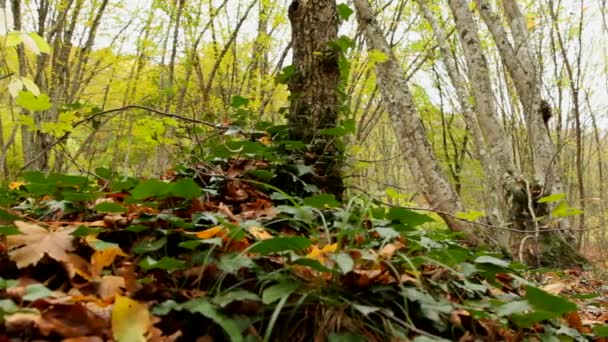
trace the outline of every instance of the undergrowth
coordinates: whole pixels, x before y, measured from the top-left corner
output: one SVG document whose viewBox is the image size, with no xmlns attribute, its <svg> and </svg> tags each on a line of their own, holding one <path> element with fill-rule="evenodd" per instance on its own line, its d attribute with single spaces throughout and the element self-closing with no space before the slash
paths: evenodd
<svg viewBox="0 0 608 342">
<path fill-rule="evenodd" d="M 240 341 L 329 341 L 544 340 L 584 340 L 606 335 L 606 326 L 578 329 L 571 323 L 577 307 L 573 300 L 548 293 L 531 279 L 536 272 L 493 252 L 463 244 L 459 235 L 442 228 L 431 216 L 404 208 L 379 206 L 366 196 L 348 196 L 341 202 L 314 186 L 315 168 L 304 163 L 303 143 L 286 140 L 285 126 L 267 126 L 254 133 L 232 128 L 201 145 L 192 161 L 167 172 L 161 179 L 135 179 L 101 168 L 88 175 L 47 175 L 37 172 L 23 173 L 21 181 L 6 185 L 0 196 L 3 241 L 1 269 L 0 338 L 60 340 L 87 336 L 124 341 L 165 341 L 225 340 Z M 324 133 L 339 135 L 349 133 L 348 124 Z"/>
</svg>

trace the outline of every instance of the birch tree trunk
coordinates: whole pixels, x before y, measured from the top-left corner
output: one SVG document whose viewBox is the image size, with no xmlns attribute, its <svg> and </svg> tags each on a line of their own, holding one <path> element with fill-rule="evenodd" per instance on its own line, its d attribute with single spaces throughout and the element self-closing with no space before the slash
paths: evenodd
<svg viewBox="0 0 608 342">
<path fill-rule="evenodd" d="M 508 71 L 522 106 L 527 125 L 531 151 L 535 182 L 542 190 L 544 194 L 563 192 L 556 156 L 556 152 L 549 135 L 545 121 L 551 116 L 551 108 L 547 102 L 542 99 L 541 94 L 540 80 L 529 41 L 529 36 L 524 18 L 515 0 L 503 0 L 503 5 L 510 24 L 514 45 L 512 45 L 499 17 L 493 13 L 487 0 L 475 0 L 478 10 L 489 29 L 495 41 L 502 60 Z"/>
<path fill-rule="evenodd" d="M 456 219 L 452 215 L 462 210 L 462 205 L 460 199 L 449 183 L 440 166 L 429 143 L 423 126 L 418 114 L 402 70 L 399 65 L 374 16 L 366 0 L 355 0 L 355 4 L 359 26 L 364 32 L 368 49 L 381 51 L 389 58 L 385 61 L 376 63 L 375 67 L 377 82 L 383 97 L 383 104 L 390 115 L 397 138 L 412 173 L 417 179 L 421 191 L 430 205 L 439 210 L 439 214 L 453 230 L 465 233 L 468 240 L 475 243 L 479 241 L 471 226 Z"/>
<path fill-rule="evenodd" d="M 485 173 L 485 183 L 488 188 L 487 192 L 490 199 L 489 207 L 486 209 L 486 213 L 489 217 L 491 222 L 498 224 L 504 224 L 506 212 L 501 212 L 501 202 L 500 195 L 501 183 L 497 171 L 494 158 L 488 153 L 487 146 L 477 120 L 473 106 L 469 100 L 471 96 L 464 77 L 458 69 L 456 60 L 450 48 L 446 33 L 437 20 L 434 13 L 430 9 L 426 0 L 416 0 L 425 19 L 431 26 L 439 48 L 441 52 L 441 56 L 451 82 L 458 97 L 460 108 L 470 130 L 476 150 L 477 156 Z"/>
</svg>

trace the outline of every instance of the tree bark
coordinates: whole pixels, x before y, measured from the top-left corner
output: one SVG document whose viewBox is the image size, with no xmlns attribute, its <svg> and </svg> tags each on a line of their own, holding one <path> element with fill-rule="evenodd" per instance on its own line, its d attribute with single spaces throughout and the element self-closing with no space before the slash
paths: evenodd
<svg viewBox="0 0 608 342">
<path fill-rule="evenodd" d="M 320 130 L 335 127 L 337 123 L 339 103 L 338 88 L 340 77 L 338 52 L 329 49 L 329 43 L 337 39 L 339 22 L 337 16 L 335 0 L 294 0 L 289 7 L 289 17 L 292 29 L 293 62 L 295 73 L 287 84 L 291 94 L 291 103 L 288 117 L 290 139 L 306 142 L 309 146 L 305 159 L 306 165 L 313 165 L 317 177 L 315 182 L 322 190 L 341 198 L 344 188 L 340 172 L 342 164 L 342 154 L 335 137 L 318 134 Z"/>
<path fill-rule="evenodd" d="M 477 243 L 478 239 L 471 226 L 454 218 L 454 214 L 463 210 L 460 199 L 449 183 L 438 162 L 428 140 L 403 73 L 366 0 L 355 0 L 355 4 L 359 26 L 364 32 L 368 49 L 373 50 L 379 50 L 387 56 L 387 60 L 376 64 L 375 67 L 377 82 L 383 96 L 383 104 L 390 115 L 397 138 L 411 171 L 418 181 L 420 189 L 430 205 L 439 210 L 439 214 L 453 230 L 463 232 L 470 242 Z"/>
</svg>

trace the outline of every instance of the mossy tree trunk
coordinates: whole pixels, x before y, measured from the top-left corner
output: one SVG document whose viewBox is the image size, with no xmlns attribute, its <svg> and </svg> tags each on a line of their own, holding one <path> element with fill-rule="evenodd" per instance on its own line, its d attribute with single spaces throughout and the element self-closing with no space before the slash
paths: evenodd
<svg viewBox="0 0 608 342">
<path fill-rule="evenodd" d="M 313 179 L 315 184 L 322 190 L 341 198 L 344 187 L 340 172 L 342 164 L 342 154 L 335 137 L 319 134 L 322 129 L 335 127 L 338 121 L 339 103 L 338 85 L 340 80 L 339 59 L 338 53 L 329 47 L 329 43 L 337 39 L 339 22 L 335 0 L 294 0 L 289 7 L 289 17 L 292 29 L 293 61 L 295 72 L 288 84 L 291 95 L 291 103 L 288 117 L 290 139 L 302 141 L 309 145 L 304 155 L 305 163 L 312 166 L 315 172 Z"/>
</svg>

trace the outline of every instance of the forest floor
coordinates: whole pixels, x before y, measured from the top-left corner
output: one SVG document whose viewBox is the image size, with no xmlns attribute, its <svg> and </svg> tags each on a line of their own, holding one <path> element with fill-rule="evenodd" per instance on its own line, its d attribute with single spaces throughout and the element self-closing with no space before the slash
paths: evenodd
<svg viewBox="0 0 608 342">
<path fill-rule="evenodd" d="M 594 269 L 532 269 L 487 250 L 471 248 L 459 242 L 459 236 L 440 227 L 431 216 L 408 209 L 383 207 L 364 197 L 354 197 L 342 203 L 329 194 L 315 194 L 314 187 L 302 182 L 299 193 L 287 193 L 271 182 L 280 173 L 292 175 L 298 183 L 312 170 L 304 166 L 284 165 L 258 152 L 175 168 L 159 180 L 122 177 L 106 169 L 96 169 L 94 176 L 50 175 L 34 172 L 27 173 L 0 192 L 0 216 L 6 225 L 1 227 L 0 264 L 0 341 L 67 341 L 71 342 L 114 341 L 310 341 L 525 341 L 605 341 L 608 336 L 608 283 L 604 263 Z"/>
</svg>

